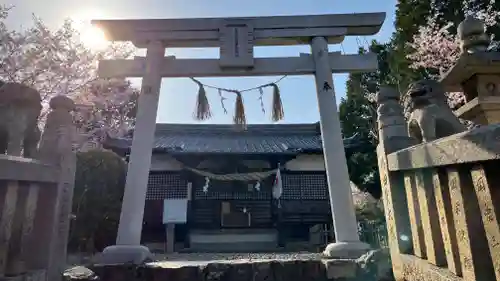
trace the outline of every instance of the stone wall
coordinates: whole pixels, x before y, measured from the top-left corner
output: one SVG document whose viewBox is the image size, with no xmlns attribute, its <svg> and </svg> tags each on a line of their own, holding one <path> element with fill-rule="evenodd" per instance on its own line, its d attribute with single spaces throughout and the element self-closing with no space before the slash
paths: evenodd
<svg viewBox="0 0 500 281">
<path fill-rule="evenodd" d="M 195 261 L 167 262 L 169 261 L 151 263 L 140 266 L 126 265 L 113 265 L 93 266 L 88 268 L 78 267 L 68 270 L 65 274 L 66 280 L 95 281 L 143 281 L 164 280 L 187 281 L 289 281 L 297 280 L 304 281 L 336 280 L 341 281 L 359 280 L 368 281 L 375 280 L 386 281 L 393 280 L 387 250 L 378 250 L 370 252 L 357 260 L 304 259 L 284 260 L 271 260 L 245 259 L 230 261 L 211 261 L 205 262 Z"/>
</svg>

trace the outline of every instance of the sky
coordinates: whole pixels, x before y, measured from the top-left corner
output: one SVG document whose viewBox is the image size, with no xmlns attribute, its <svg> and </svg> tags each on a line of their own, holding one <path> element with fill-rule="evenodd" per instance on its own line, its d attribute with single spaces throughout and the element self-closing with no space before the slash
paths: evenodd
<svg viewBox="0 0 500 281">
<path fill-rule="evenodd" d="M 7 24 L 14 29 L 31 26 L 33 13 L 40 18 L 51 28 L 57 28 L 66 17 L 85 22 L 95 19 L 181 18 L 301 15 L 376 12 L 386 12 L 386 20 L 380 32 L 373 36 L 347 38 L 342 44 L 330 46 L 330 51 L 340 51 L 344 53 L 356 53 L 360 44 L 365 46 L 373 39 L 383 42 L 387 41 L 394 30 L 393 26 L 396 0 L 311 0 L 307 1 L 289 0 L 255 0 L 251 1 L 223 0 L 82 0 L 53 0 L 49 1 L 33 0 L 0 0 L 0 4 L 15 5 Z M 314 78 L 311 74 L 307 76 L 288 76 L 279 83 L 286 118 L 281 123 L 308 123 L 317 122 L 319 118 Z M 158 123 L 196 123 L 191 114 L 195 106 L 198 87 L 187 78 L 170 78 L 161 80 L 162 82 L 157 118 Z M 266 113 L 262 112 L 259 99 L 259 91 L 246 92 L 243 96 L 248 124 L 271 123 L 270 115 L 272 90 L 265 91 L 264 102 Z M 280 77 L 264 77 L 200 78 L 203 83 L 225 88 L 242 90 L 269 83 Z M 234 105 L 234 97 L 228 94 L 225 104 L 229 114 L 224 114 L 216 90 L 207 89 L 207 93 L 214 117 L 204 123 L 230 124 L 232 120 Z M 310 46 L 289 46 L 287 47 L 259 47 L 255 49 L 255 57 L 270 57 L 297 56 L 301 53 L 310 53 Z M 167 55 L 174 55 L 178 58 L 218 58 L 218 50 L 211 48 L 197 49 L 167 49 Z M 334 74 L 334 86 L 337 102 L 345 95 L 347 74 Z"/>
</svg>

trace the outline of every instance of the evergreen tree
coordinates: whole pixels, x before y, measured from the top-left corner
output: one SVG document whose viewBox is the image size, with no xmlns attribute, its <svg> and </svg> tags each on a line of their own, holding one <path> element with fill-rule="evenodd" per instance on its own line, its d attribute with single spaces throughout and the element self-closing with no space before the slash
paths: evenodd
<svg viewBox="0 0 500 281">
<path fill-rule="evenodd" d="M 375 152 L 377 135 L 375 129 L 375 118 L 374 106 L 364 93 L 368 90 L 377 90 L 375 89 L 362 89 L 361 80 L 367 81 L 375 79 L 376 74 L 371 73 L 367 74 L 351 74 L 350 78 L 347 84 L 347 90 L 346 97 L 342 99 L 339 108 L 339 113 L 342 126 L 342 131 L 345 137 L 356 135 L 362 140 L 362 145 L 359 146 L 355 152 L 349 155 L 347 162 L 351 181 L 362 191 L 368 192 L 374 197 L 378 199 L 381 195 L 381 191 L 377 169 L 377 157 Z M 369 81 L 364 86 L 370 87 Z"/>
<path fill-rule="evenodd" d="M 113 152 L 105 150 L 89 150 L 91 151 L 77 153 L 77 165 L 75 177 L 75 185 L 73 201 L 73 218 L 70 235 L 69 248 L 75 251 L 87 250 L 91 252 L 95 250 L 100 251 L 107 246 L 111 245 L 115 242 L 121 207 L 121 203 L 124 190 L 127 167 L 125 161 L 119 156 Z"/>
</svg>

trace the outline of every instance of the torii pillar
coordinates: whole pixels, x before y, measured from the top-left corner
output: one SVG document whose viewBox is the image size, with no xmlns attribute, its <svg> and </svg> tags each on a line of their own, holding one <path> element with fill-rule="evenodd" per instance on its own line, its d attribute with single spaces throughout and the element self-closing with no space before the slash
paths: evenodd
<svg viewBox="0 0 500 281">
<path fill-rule="evenodd" d="M 148 43 L 144 68 L 145 72 L 142 80 L 141 91 L 138 101 L 138 107 L 135 126 L 129 160 L 124 193 L 117 235 L 116 245 L 105 248 L 102 254 L 97 257 L 97 263 L 104 264 L 111 264 L 130 263 L 139 264 L 151 258 L 152 254 L 148 248 L 140 245 L 145 204 L 154 140 L 157 113 L 162 76 L 160 72 L 165 54 L 165 46 L 160 40 Z"/>
<path fill-rule="evenodd" d="M 320 119 L 320 124 L 324 158 L 329 190 L 329 195 L 336 241 L 328 245 L 323 254 L 332 257 L 346 258 L 353 257 L 358 257 L 366 252 L 371 248 L 368 244 L 360 242 L 358 232 L 347 164 L 335 94 L 331 68 L 328 58 L 328 43 L 325 37 L 313 37 L 311 45 L 312 54 L 315 64 L 315 81 L 317 92 L 317 96 Z"/>
<path fill-rule="evenodd" d="M 160 90 L 162 78 L 160 72 L 162 61 L 165 55 L 165 47 L 161 42 L 155 41 L 148 44 L 146 56 L 146 72 L 141 85 L 141 94 L 138 101 L 138 109 L 136 117 L 136 122 L 130 154 L 124 194 L 117 237 L 116 245 L 139 245 L 141 240 L 142 226 L 146 195 L 151 162 L 152 150 L 156 125 L 156 121 Z"/>
</svg>

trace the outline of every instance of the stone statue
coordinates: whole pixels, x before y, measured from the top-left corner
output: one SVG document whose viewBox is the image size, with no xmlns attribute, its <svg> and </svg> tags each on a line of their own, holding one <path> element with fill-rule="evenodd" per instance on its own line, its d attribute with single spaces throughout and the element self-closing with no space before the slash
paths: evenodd
<svg viewBox="0 0 500 281">
<path fill-rule="evenodd" d="M 405 114 L 408 118 L 408 132 L 409 136 L 416 139 L 418 143 L 427 142 L 461 132 L 467 129 L 456 116 L 448 105 L 442 86 L 437 80 L 421 80 L 411 84 L 408 91 L 403 98 L 403 102 Z"/>
<path fill-rule="evenodd" d="M 37 147 L 40 137 L 40 131 L 38 127 L 38 119 L 42 108 L 41 103 L 41 98 L 39 92 L 32 88 L 19 83 L 9 83 L 0 82 L 0 153 L 18 156 L 23 156 L 29 158 L 34 158 L 37 151 Z"/>
</svg>

